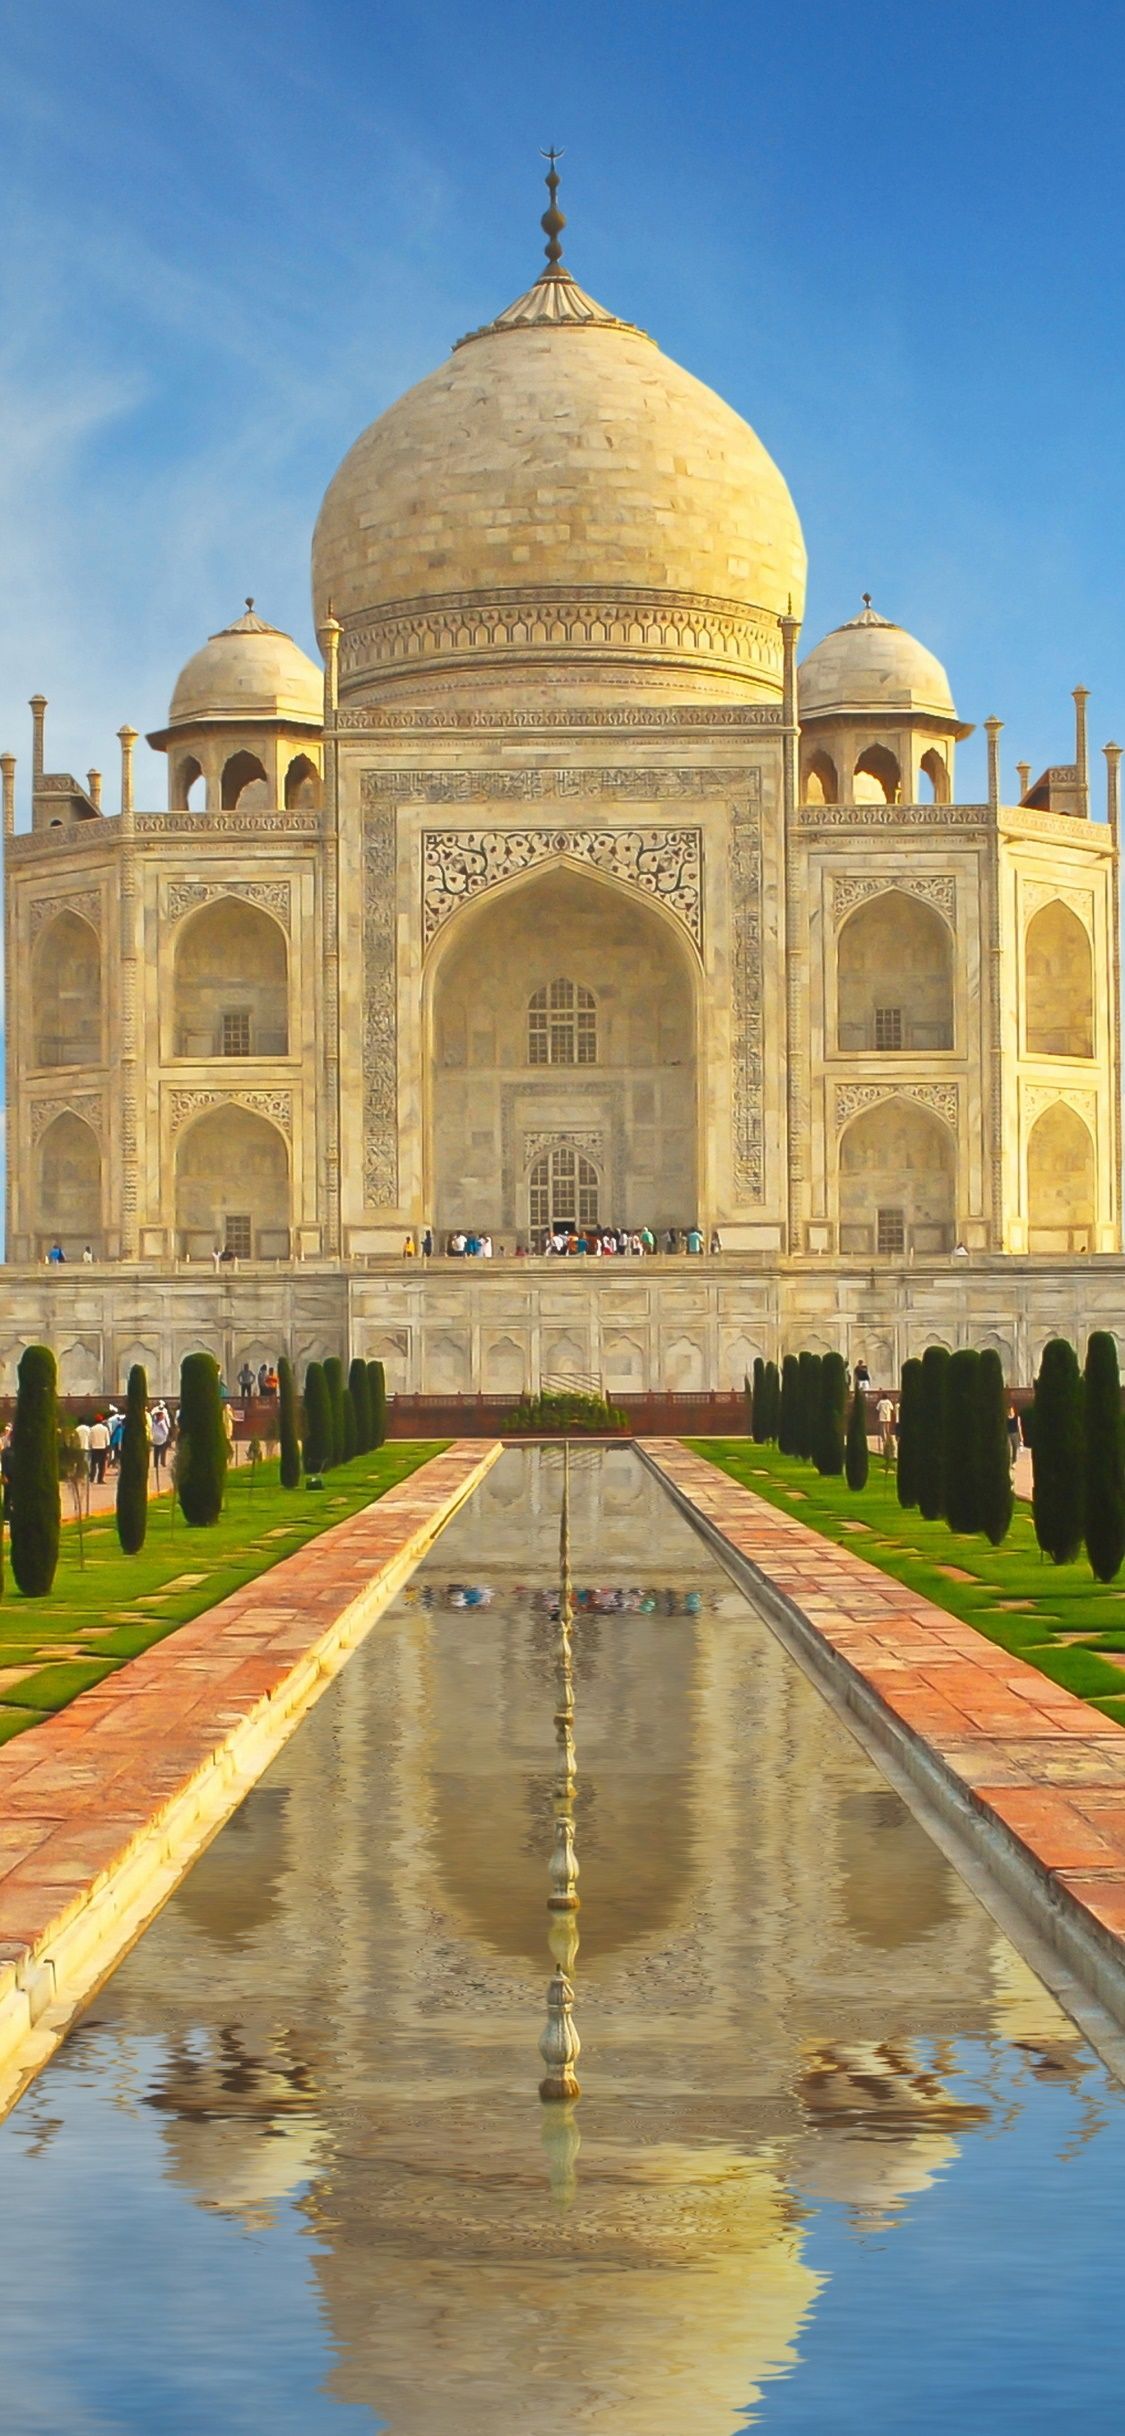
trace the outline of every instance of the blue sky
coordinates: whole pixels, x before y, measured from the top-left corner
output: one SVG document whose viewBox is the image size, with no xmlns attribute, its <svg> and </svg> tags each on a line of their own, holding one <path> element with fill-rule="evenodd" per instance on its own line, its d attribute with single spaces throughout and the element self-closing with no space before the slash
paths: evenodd
<svg viewBox="0 0 1125 2436">
<path fill-rule="evenodd" d="M 114 807 L 118 725 L 157 726 L 181 661 L 253 591 L 264 614 L 310 644 L 307 547 L 322 489 L 360 427 L 528 282 L 541 261 L 539 144 L 563 144 L 568 260 L 583 283 L 728 397 L 757 427 L 786 474 L 802 515 L 812 564 L 805 646 L 872 594 L 946 660 L 964 718 L 1004 717 L 1006 765 L 1070 757 L 1072 685 L 1090 685 L 1092 743 L 1125 734 L 1120 571 L 1125 535 L 1121 95 L 1125 18 L 1110 6 L 837 4 L 765 9 L 757 0 L 578 0 L 550 11 L 505 0 L 397 0 L 111 0 L 7 0 L 0 26 L 0 744 L 19 751 L 26 786 L 31 691 L 49 694 L 48 766 L 105 769 Z M 141 752 L 139 801 L 163 802 L 163 764 Z M 980 736 L 963 750 L 960 794 L 982 791 Z"/>
</svg>

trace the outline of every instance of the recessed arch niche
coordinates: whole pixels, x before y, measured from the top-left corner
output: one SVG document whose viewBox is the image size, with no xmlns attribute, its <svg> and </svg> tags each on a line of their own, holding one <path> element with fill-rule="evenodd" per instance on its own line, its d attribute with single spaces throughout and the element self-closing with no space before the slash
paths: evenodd
<svg viewBox="0 0 1125 2436">
<path fill-rule="evenodd" d="M 940 914 L 917 897 L 897 888 L 867 898 L 848 916 L 840 932 L 837 950 L 837 1039 L 840 1052 L 934 1052 L 953 1048 L 954 999 L 952 934 Z"/>
<path fill-rule="evenodd" d="M 1027 1051 L 1031 1055 L 1091 1058 L 1094 1053 L 1093 1016 L 1093 962 L 1089 934 L 1078 916 L 1058 898 L 1044 905 L 1028 923 L 1025 946 Z"/>
<path fill-rule="evenodd" d="M 288 961 L 285 935 L 271 915 L 242 898 L 224 895 L 197 909 L 183 921 L 176 938 L 172 1000 L 172 1055 L 206 1060 L 218 1056 L 280 1056 L 288 1053 Z"/>
<path fill-rule="evenodd" d="M 81 1253 L 88 1243 L 96 1255 L 102 1251 L 102 1186 L 100 1145 L 91 1125 L 67 1108 L 46 1126 L 38 1145 L 36 1178 L 39 1234 L 46 1246 L 58 1240 L 69 1258 Z"/>
<path fill-rule="evenodd" d="M 478 897 L 455 916 L 437 942 L 427 979 L 428 1097 L 428 1210 L 439 1232 L 471 1226 L 526 1240 L 531 1222 L 531 1180 L 543 1152 L 562 1143 L 586 1160 L 598 1176 L 598 1216 L 603 1224 L 687 1226 L 696 1218 L 698 1192 L 696 1011 L 697 959 L 680 926 L 637 891 L 560 860 Z M 561 977 L 596 1003 L 596 1057 L 589 1063 L 532 1063 L 528 1008 Z"/>
<path fill-rule="evenodd" d="M 1044 1253 L 1091 1250 L 1093 1243 L 1096 1179 L 1094 1145 L 1090 1130 L 1075 1110 L 1060 1100 L 1042 1112 L 1033 1126 L 1027 1143 L 1029 1251 Z"/>
<path fill-rule="evenodd" d="M 953 1134 L 941 1118 L 914 1100 L 895 1094 L 855 1116 L 842 1134 L 839 1155 L 839 1235 L 841 1252 L 867 1254 L 878 1250 L 939 1253 L 953 1248 L 956 1207 L 956 1160 Z M 887 1224 L 894 1212 L 901 1227 Z"/>
<path fill-rule="evenodd" d="M 227 1102 L 204 1112 L 182 1132 L 177 1143 L 175 1169 L 177 1248 L 183 1256 L 205 1259 L 227 1243 L 250 1258 L 284 1258 L 289 1252 L 290 1192 L 288 1147 L 280 1129 L 256 1110 Z"/>
<path fill-rule="evenodd" d="M 32 1008 L 35 1063 L 44 1067 L 74 1066 L 100 1062 L 102 1038 L 100 942 L 92 924 L 72 910 L 64 910 L 44 924 L 36 943 L 32 965 Z"/>
</svg>

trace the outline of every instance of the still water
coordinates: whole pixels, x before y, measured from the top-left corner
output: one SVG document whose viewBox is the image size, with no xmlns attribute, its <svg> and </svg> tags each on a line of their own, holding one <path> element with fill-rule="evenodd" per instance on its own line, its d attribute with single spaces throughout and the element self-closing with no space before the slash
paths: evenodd
<svg viewBox="0 0 1125 2436">
<path fill-rule="evenodd" d="M 1125 2414 L 1125 2099 L 1071 2025 L 630 1452 L 573 1456 L 575 1828 L 582 1897 L 572 1975 L 583 2095 L 573 2108 L 540 2105 L 556 1767 L 555 1585 L 561 1458 L 528 1450 L 507 1454 L 0 2131 L 0 2351 L 7 2436 L 577 2436 L 794 2436 L 1052 2435 L 1072 2422 L 1105 2436 Z"/>
</svg>

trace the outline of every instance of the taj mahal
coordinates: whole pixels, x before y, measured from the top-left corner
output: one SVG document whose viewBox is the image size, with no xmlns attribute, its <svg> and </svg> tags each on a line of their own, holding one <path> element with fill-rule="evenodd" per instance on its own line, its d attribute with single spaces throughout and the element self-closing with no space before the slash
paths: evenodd
<svg viewBox="0 0 1125 2436">
<path fill-rule="evenodd" d="M 1093 785 L 1082 686 L 1061 762 L 1004 790 L 1000 720 L 987 719 L 987 801 L 957 799 L 956 746 L 969 732 L 935 656 L 860 592 L 835 631 L 804 647 L 805 540 L 784 477 L 745 420 L 645 334 L 583 292 L 564 261 L 552 163 L 546 266 L 530 287 L 364 431 L 329 484 L 312 543 L 317 665 L 252 603 L 188 658 L 150 743 L 167 756 L 167 808 L 134 803 L 132 727 L 122 726 L 119 809 L 103 805 L 101 781 L 48 770 L 45 699 L 32 701 L 32 828 L 15 831 L 15 758 L 2 756 L 7 996 L 8 1184 L 0 1386 L 30 1339 L 51 1341 L 74 1393 L 116 1389 L 135 1360 L 165 1384 L 185 1350 L 210 1346 L 227 1375 L 286 1351 L 298 1364 L 343 1347 L 384 1360 L 392 1389 L 514 1393 L 549 1376 L 596 1378 L 609 1391 L 737 1387 L 757 1353 L 834 1346 L 885 1378 L 928 1342 L 995 1344 L 1011 1379 L 1031 1377 L 1044 1337 L 1114 1323 L 1122 1310 L 1118 746 Z M 704 1254 L 577 1262 L 541 1255 L 545 1227 L 700 1228 Z M 450 1232 L 473 1225 L 493 1235 L 492 1261 L 445 1258 Z M 403 1257 L 431 1230 L 434 1258 Z"/>
</svg>

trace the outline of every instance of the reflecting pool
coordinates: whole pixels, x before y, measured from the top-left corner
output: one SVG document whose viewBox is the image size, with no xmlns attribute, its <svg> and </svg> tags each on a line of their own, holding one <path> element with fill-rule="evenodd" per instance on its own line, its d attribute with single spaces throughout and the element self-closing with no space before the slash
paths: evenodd
<svg viewBox="0 0 1125 2436">
<path fill-rule="evenodd" d="M 630 1451 L 572 1453 L 574 1829 L 582 1907 L 571 1919 L 546 1912 L 559 1792 L 557 1565 L 561 1456 L 524 1449 L 506 1455 L 0 2131 L 0 2312 L 6 2436 L 370 2436 L 734 2436 L 741 2428 L 824 2436 L 1115 2433 L 1122 2426 L 1125 2349 L 1117 2293 L 1125 2262 L 1125 2100 L 1077 2032 Z M 583 2095 L 572 2105 L 539 2102 L 547 1982 L 561 1953 L 573 1986 Z"/>
</svg>

